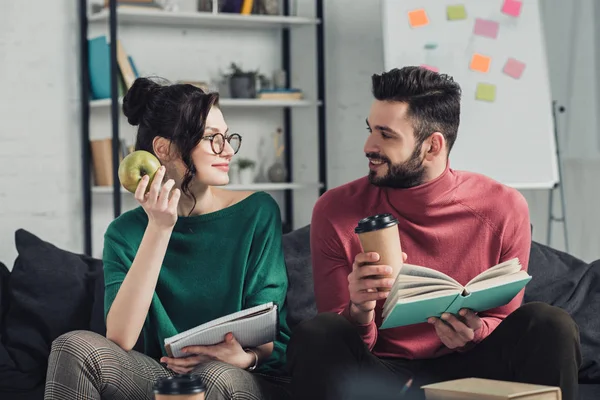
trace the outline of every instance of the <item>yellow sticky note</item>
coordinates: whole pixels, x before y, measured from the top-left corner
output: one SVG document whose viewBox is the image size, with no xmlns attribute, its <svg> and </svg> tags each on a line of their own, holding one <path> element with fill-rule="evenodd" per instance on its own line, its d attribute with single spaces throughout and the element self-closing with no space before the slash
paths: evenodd
<svg viewBox="0 0 600 400">
<path fill-rule="evenodd" d="M 449 5 L 451 6 L 447 6 L 447 19 L 450 20 L 462 20 L 467 18 L 467 13 L 464 5 Z"/>
<path fill-rule="evenodd" d="M 477 53 L 473 55 L 471 60 L 470 67 L 472 70 L 481 72 L 486 73 L 488 72 L 490 67 L 491 61 L 491 57 L 479 54 L 477 54 Z"/>
<path fill-rule="evenodd" d="M 476 91 L 476 99 L 485 101 L 494 102 L 496 95 L 496 86 L 492 84 L 484 83 L 478 83 Z"/>
<path fill-rule="evenodd" d="M 426 11 L 423 9 L 419 9 L 408 12 L 409 22 L 412 28 L 417 27 L 428 25 L 429 21 Z"/>
</svg>

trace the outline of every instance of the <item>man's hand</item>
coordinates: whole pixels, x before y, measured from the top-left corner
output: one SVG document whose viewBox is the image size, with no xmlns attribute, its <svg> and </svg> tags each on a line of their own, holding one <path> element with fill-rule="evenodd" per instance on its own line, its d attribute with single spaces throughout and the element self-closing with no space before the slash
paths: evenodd
<svg viewBox="0 0 600 400">
<path fill-rule="evenodd" d="M 477 330 L 481 328 L 482 324 L 480 317 L 475 313 L 468 309 L 461 309 L 458 317 L 448 313 L 442 314 L 441 319 L 433 317 L 429 318 L 428 322 L 434 326 L 438 336 L 444 345 L 450 349 L 455 349 L 462 348 L 473 340 Z"/>
<path fill-rule="evenodd" d="M 392 270 L 391 266 L 385 265 L 372 265 L 379 260 L 379 254 L 372 252 L 370 253 L 360 253 L 356 255 L 352 268 L 352 272 L 348 275 L 350 302 L 350 315 L 359 323 L 369 323 L 373 318 L 372 313 L 378 300 L 385 299 L 394 283 L 394 279 L 390 278 L 373 278 L 374 276 L 387 275 L 391 274 Z M 385 288 L 389 291 L 378 291 L 378 288 Z M 407 258 L 407 254 L 403 253 L 404 262 Z"/>
<path fill-rule="evenodd" d="M 256 362 L 254 356 L 245 351 L 230 332 L 225 337 L 224 341 L 218 344 L 210 346 L 189 346 L 182 349 L 185 354 L 189 354 L 189 357 L 181 358 L 174 358 L 162 357 L 161 362 L 166 363 L 169 368 L 178 373 L 188 373 L 192 371 L 195 366 L 203 362 L 214 360 L 221 361 L 240 368 L 247 369 Z"/>
</svg>

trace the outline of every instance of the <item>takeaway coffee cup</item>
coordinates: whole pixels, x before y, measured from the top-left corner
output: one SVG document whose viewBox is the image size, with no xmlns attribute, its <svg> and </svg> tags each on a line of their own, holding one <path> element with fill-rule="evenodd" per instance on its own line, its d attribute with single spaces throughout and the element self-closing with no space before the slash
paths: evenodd
<svg viewBox="0 0 600 400">
<path fill-rule="evenodd" d="M 160 378 L 155 383 L 154 388 L 155 400 L 204 400 L 206 389 L 199 376 L 185 374 L 171 377 Z"/>
<path fill-rule="evenodd" d="M 402 268 L 403 263 L 403 259 L 398 227 L 397 228 L 398 220 L 392 215 L 388 213 L 384 214 L 379 214 L 362 219 L 358 223 L 354 231 L 359 237 L 364 252 L 375 252 L 379 254 L 380 258 L 375 264 L 382 265 L 387 265 L 392 267 L 392 274 L 388 276 L 375 276 L 374 279 L 389 278 L 395 279 Z M 387 288 L 379 288 L 380 292 L 390 290 Z"/>
</svg>

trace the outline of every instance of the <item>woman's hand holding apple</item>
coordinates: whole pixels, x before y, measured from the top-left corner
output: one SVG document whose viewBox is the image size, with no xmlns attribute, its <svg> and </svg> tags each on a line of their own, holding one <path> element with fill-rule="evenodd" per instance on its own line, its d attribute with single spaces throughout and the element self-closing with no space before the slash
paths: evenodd
<svg viewBox="0 0 600 400">
<path fill-rule="evenodd" d="M 149 223 L 159 228 L 166 229 L 171 229 L 175 224 L 177 220 L 177 208 L 180 197 L 180 190 L 177 188 L 173 189 L 175 182 L 170 178 L 164 185 L 162 184 L 165 173 L 165 167 L 161 166 L 156 173 L 148 191 L 147 190 L 150 178 L 147 174 L 142 178 L 135 192 L 135 197 L 147 213 L 149 219 Z"/>
</svg>

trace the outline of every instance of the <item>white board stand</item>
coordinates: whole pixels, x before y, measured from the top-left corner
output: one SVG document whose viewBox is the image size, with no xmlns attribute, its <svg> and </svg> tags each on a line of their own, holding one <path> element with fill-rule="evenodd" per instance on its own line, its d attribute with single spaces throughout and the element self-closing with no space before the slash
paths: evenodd
<svg viewBox="0 0 600 400">
<path fill-rule="evenodd" d="M 549 205 L 548 216 L 547 239 L 547 245 L 552 248 L 552 234 L 554 222 L 562 223 L 565 248 L 565 252 L 569 252 L 568 238 L 565 201 L 564 194 L 561 157 L 558 137 L 556 112 L 564 113 L 565 109 L 563 105 L 557 108 L 556 101 L 553 101 L 552 106 L 553 110 L 554 128 L 554 134 L 556 146 L 556 154 L 558 162 L 558 169 L 559 179 L 555 186 L 549 190 Z M 555 216 L 554 211 L 554 196 L 557 189 L 559 192 L 561 204 L 561 216 L 559 217 Z"/>
</svg>

